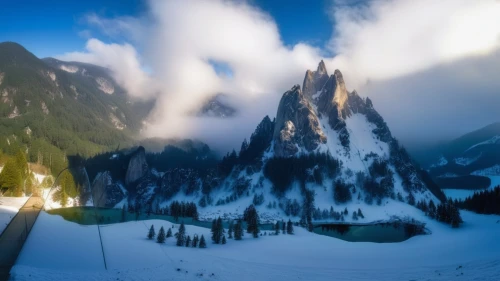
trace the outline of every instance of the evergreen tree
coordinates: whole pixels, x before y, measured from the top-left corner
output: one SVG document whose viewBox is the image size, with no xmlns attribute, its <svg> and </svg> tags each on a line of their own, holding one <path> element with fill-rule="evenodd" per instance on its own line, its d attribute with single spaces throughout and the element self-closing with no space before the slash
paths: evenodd
<svg viewBox="0 0 500 281">
<path fill-rule="evenodd" d="M 237 240 L 242 240 L 243 232 L 242 221 L 240 220 L 238 220 L 234 228 L 234 239 Z"/>
<path fill-rule="evenodd" d="M 15 156 L 15 160 L 21 174 L 21 178 L 23 179 L 27 178 L 29 171 L 29 169 L 26 157 L 24 153 L 20 150 L 19 149 Z"/>
<path fill-rule="evenodd" d="M 222 237 L 221 244 L 226 244 L 226 238 L 224 234 Z"/>
<path fill-rule="evenodd" d="M 280 226 L 278 221 L 277 221 L 274 228 L 275 228 L 275 235 L 279 235 L 280 231 Z"/>
<path fill-rule="evenodd" d="M 282 220 L 281 224 L 282 226 L 282 230 L 281 230 L 283 234 L 286 234 L 286 223 Z"/>
<path fill-rule="evenodd" d="M 232 219 L 229 224 L 228 233 L 228 237 L 229 239 L 233 238 L 234 225 Z"/>
<path fill-rule="evenodd" d="M 206 242 L 204 236 L 202 235 L 200 239 L 199 246 L 199 248 L 206 248 Z"/>
<path fill-rule="evenodd" d="M 224 235 L 225 231 L 223 227 L 222 219 L 219 217 L 217 220 L 217 222 L 216 227 L 217 225 L 218 240 L 216 241 L 221 242 L 222 238 Z"/>
<path fill-rule="evenodd" d="M 169 228 L 166 235 L 166 238 L 172 237 L 172 233 L 171 228 Z"/>
<path fill-rule="evenodd" d="M 428 206 L 428 216 L 433 219 L 437 218 L 436 217 L 436 207 L 433 201 L 431 200 L 430 199 Z"/>
<path fill-rule="evenodd" d="M 313 232 L 314 228 L 314 226 L 312 222 L 308 222 L 308 230 L 309 232 Z"/>
<path fill-rule="evenodd" d="M 23 192 L 22 183 L 22 179 L 21 172 L 15 160 L 10 158 L 5 164 L 0 174 L 0 189 L 5 190 L 7 195 L 19 197 L 22 196 L 22 190 Z"/>
<path fill-rule="evenodd" d="M 195 248 L 198 246 L 198 239 L 199 241 L 198 235 L 195 234 L 192 241 L 192 247 Z"/>
<path fill-rule="evenodd" d="M 123 205 L 121 213 L 121 222 L 125 222 L 126 220 L 126 205 Z M 153 235 L 154 237 L 154 234 Z"/>
<path fill-rule="evenodd" d="M 157 237 L 157 242 L 160 243 L 165 243 L 165 232 L 163 226 L 160 229 L 160 230 Z"/>
<path fill-rule="evenodd" d="M 220 244 L 224 231 L 222 221 L 223 220 L 219 217 L 218 219 L 213 221 L 212 226 L 212 241 L 216 244 Z"/>
<path fill-rule="evenodd" d="M 250 205 L 245 211 L 244 214 L 244 218 L 247 223 L 247 232 L 252 234 L 254 238 L 258 238 L 258 235 L 260 231 L 258 225 L 259 221 L 259 217 L 254 205 Z"/>
<path fill-rule="evenodd" d="M 156 234 L 154 229 L 154 225 L 151 225 L 150 229 L 148 233 L 148 236 L 147 236 L 149 240 L 152 240 L 155 236 Z"/>
<path fill-rule="evenodd" d="M 29 196 L 33 194 L 35 187 L 35 178 L 33 173 L 31 171 L 26 179 L 24 184 L 25 188 L 25 192 L 26 196 Z"/>
<path fill-rule="evenodd" d="M 347 206 L 344 211 L 344 215 L 348 215 L 348 211 Z"/>
<path fill-rule="evenodd" d="M 190 247 L 191 245 L 191 239 L 189 235 L 188 235 L 186 239 L 186 244 L 185 245 L 186 247 Z"/>
<path fill-rule="evenodd" d="M 176 245 L 179 246 L 184 246 L 185 244 L 186 239 L 185 226 L 183 222 L 181 222 L 181 224 L 177 233 L 176 234 L 177 241 Z"/>
<path fill-rule="evenodd" d="M 293 225 L 290 219 L 289 220 L 287 223 L 287 233 L 289 234 L 293 234 L 294 232 Z"/>
<path fill-rule="evenodd" d="M 360 208 L 358 208 L 357 217 L 362 218 L 364 218 L 364 216 Z"/>
<path fill-rule="evenodd" d="M 211 238 L 214 243 L 216 243 L 218 235 L 217 230 L 217 221 L 215 218 L 212 222 L 211 231 Z"/>
</svg>

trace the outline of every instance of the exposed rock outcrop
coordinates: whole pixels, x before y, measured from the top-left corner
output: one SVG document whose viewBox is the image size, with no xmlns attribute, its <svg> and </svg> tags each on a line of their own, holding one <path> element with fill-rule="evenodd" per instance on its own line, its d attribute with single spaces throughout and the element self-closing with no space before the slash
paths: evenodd
<svg viewBox="0 0 500 281">
<path fill-rule="evenodd" d="M 303 92 L 305 96 L 311 100 L 313 100 L 318 97 L 317 93 L 322 90 L 323 87 L 329 78 L 323 59 L 319 64 L 316 71 L 307 70 L 303 83 Z"/>
<path fill-rule="evenodd" d="M 133 183 L 146 175 L 148 171 L 148 165 L 146 160 L 145 149 L 141 146 L 134 152 L 130 159 L 127 170 L 125 180 L 126 185 Z"/>
<path fill-rule="evenodd" d="M 196 115 L 202 116 L 215 117 L 220 118 L 224 118 L 233 117 L 237 113 L 236 109 L 229 105 L 227 101 L 227 96 L 223 94 L 218 94 L 207 101 L 199 111 Z"/>
<path fill-rule="evenodd" d="M 339 70 L 335 70 L 334 75 L 331 75 L 322 90 L 317 102 L 318 108 L 319 113 L 323 114 L 329 117 L 335 117 L 339 118 L 344 119 L 351 115 L 351 111 L 348 102 L 348 93 L 346 89 L 343 77 Z"/>
<path fill-rule="evenodd" d="M 308 99 L 303 94 L 299 85 L 295 85 L 293 88 L 285 93 L 280 101 L 276 118 L 273 136 L 274 144 L 274 152 L 276 156 L 286 157 L 291 156 L 298 152 L 301 146 L 309 152 L 317 148 L 320 143 L 326 143 L 326 137 L 320 127 L 318 119 Z"/>
<path fill-rule="evenodd" d="M 94 206 L 99 207 L 112 208 L 118 203 L 122 201 L 127 195 L 118 183 L 113 183 L 110 171 L 106 171 L 98 174 L 94 180 L 92 186 L 92 197 L 94 202 Z"/>
<path fill-rule="evenodd" d="M 269 116 L 265 116 L 259 124 L 251 136 L 249 144 L 246 140 L 242 143 L 240 152 L 239 154 L 240 162 L 244 164 L 257 164 L 261 163 L 262 156 L 265 150 L 269 148 L 272 142 L 275 125 L 275 122 L 270 120 Z"/>
</svg>

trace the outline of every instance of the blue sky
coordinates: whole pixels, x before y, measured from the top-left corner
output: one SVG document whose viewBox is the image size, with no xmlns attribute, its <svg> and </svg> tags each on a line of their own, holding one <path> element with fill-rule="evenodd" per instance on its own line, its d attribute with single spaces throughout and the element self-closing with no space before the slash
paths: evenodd
<svg viewBox="0 0 500 281">
<path fill-rule="evenodd" d="M 90 30 L 92 35 L 104 41 L 111 40 L 94 28 L 87 25 L 83 19 L 86 14 L 95 13 L 100 16 L 110 17 L 123 16 L 139 16 L 147 11 L 147 2 L 139 0 L 89 0 L 83 1 L 49 0 L 45 1 L 33 0 L 20 0 L 18 1 L 6 1 L 0 11 L 0 42 L 7 41 L 13 41 L 19 43 L 39 57 L 53 56 L 67 52 L 82 50 L 88 38 L 80 34 L 85 30 Z M 291 46 L 299 42 L 305 42 L 311 45 L 322 47 L 330 38 L 332 30 L 332 25 L 327 13 L 331 1 L 326 0 L 310 1 L 296 0 L 292 1 L 280 0 L 273 1 L 259 0 L 251 0 L 250 3 L 271 15 L 276 22 L 285 45 Z"/>
<path fill-rule="evenodd" d="M 82 20 L 85 14 L 93 12 L 109 16 L 130 15 L 136 15 L 144 11 L 145 7 L 143 1 L 131 0 L 122 0 L 118 1 L 108 0 L 98 0 L 75 1 L 53 0 L 42 1 L 32 0 L 21 0 L 17 1 L 6 1 L 0 11 L 0 42 L 7 41 L 13 41 L 19 43 L 39 57 L 51 56 L 75 50 L 83 49 L 87 38 L 78 34 L 87 28 L 86 24 Z"/>
</svg>

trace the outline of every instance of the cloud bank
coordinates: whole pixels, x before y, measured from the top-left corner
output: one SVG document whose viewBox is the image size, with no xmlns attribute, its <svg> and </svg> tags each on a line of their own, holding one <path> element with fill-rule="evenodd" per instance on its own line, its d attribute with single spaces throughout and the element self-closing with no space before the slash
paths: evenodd
<svg viewBox="0 0 500 281">
<path fill-rule="evenodd" d="M 100 18 L 94 14 L 87 17 L 89 24 L 101 28 L 105 34 L 120 35 L 130 39 L 128 44 L 107 44 L 95 38 L 88 41 L 85 52 L 75 52 L 62 55 L 59 59 L 89 62 L 111 68 L 117 80 L 132 96 L 156 100 L 156 105 L 144 129 L 145 136 L 198 138 L 223 151 L 238 146 L 244 137 L 248 137 L 261 119 L 267 114 L 273 117 L 282 94 L 296 84 L 301 84 L 306 69 L 314 69 L 320 59 L 324 59 L 330 72 L 338 68 L 343 72 L 350 89 L 356 88 L 360 94 L 371 97 L 398 137 L 410 131 L 417 136 L 429 131 L 429 124 L 420 121 L 418 117 L 423 111 L 428 119 L 443 118 L 443 111 L 455 118 L 453 124 L 435 122 L 431 129 L 437 131 L 443 126 L 447 126 L 449 135 L 464 129 L 458 127 L 468 117 L 450 110 L 459 103 L 461 110 L 471 110 L 481 116 L 481 122 L 494 119 L 493 113 L 479 106 L 472 106 L 470 89 L 476 89 L 476 104 L 487 105 L 500 94 L 492 86 L 499 73 L 499 62 L 488 59 L 497 56 L 500 44 L 500 2 L 494 0 L 474 1 L 463 0 L 375 1 L 353 6 L 333 1 L 331 14 L 335 32 L 326 46 L 315 47 L 304 43 L 288 46 L 283 43 L 277 25 L 271 16 L 245 1 L 165 1 L 151 0 L 149 4 L 149 13 L 141 18 L 124 17 L 113 19 Z M 223 119 L 193 117 L 189 114 L 208 99 L 218 93 L 225 93 L 240 114 L 235 118 Z M 441 107 L 422 107 L 432 101 L 440 101 Z M 219 71 L 216 65 L 224 65 L 228 71 Z M 454 103 L 445 103 L 452 96 Z"/>
</svg>

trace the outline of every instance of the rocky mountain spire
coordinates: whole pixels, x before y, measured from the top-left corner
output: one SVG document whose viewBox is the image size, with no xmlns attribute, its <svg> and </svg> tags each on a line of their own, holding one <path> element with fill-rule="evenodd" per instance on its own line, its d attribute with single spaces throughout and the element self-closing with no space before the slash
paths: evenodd
<svg viewBox="0 0 500 281">
<path fill-rule="evenodd" d="M 330 116 L 332 111 L 337 111 L 339 117 L 343 119 L 351 115 L 351 111 L 348 104 L 348 93 L 346 89 L 344 80 L 342 74 L 339 70 L 335 70 L 334 75 L 331 75 L 323 88 L 318 100 L 318 111 L 323 114 Z"/>
<path fill-rule="evenodd" d="M 321 90 L 327 81 L 328 79 L 328 74 L 323 60 L 322 59 L 318 66 L 316 71 L 307 70 L 303 83 L 303 92 L 305 96 L 312 100 L 317 92 Z"/>
<path fill-rule="evenodd" d="M 300 146 L 309 151 L 316 149 L 320 143 L 326 143 L 326 137 L 320 127 L 318 119 L 309 101 L 302 92 L 299 85 L 295 85 L 292 89 L 286 92 L 283 96 L 279 104 L 273 136 L 275 155 L 285 157 L 291 156 L 298 152 Z"/>
<path fill-rule="evenodd" d="M 140 146 L 132 155 L 129 162 L 127 172 L 126 171 L 125 183 L 128 185 L 134 182 L 143 177 L 147 174 L 148 169 L 148 165 L 146 159 L 145 151 L 144 147 Z"/>
</svg>

